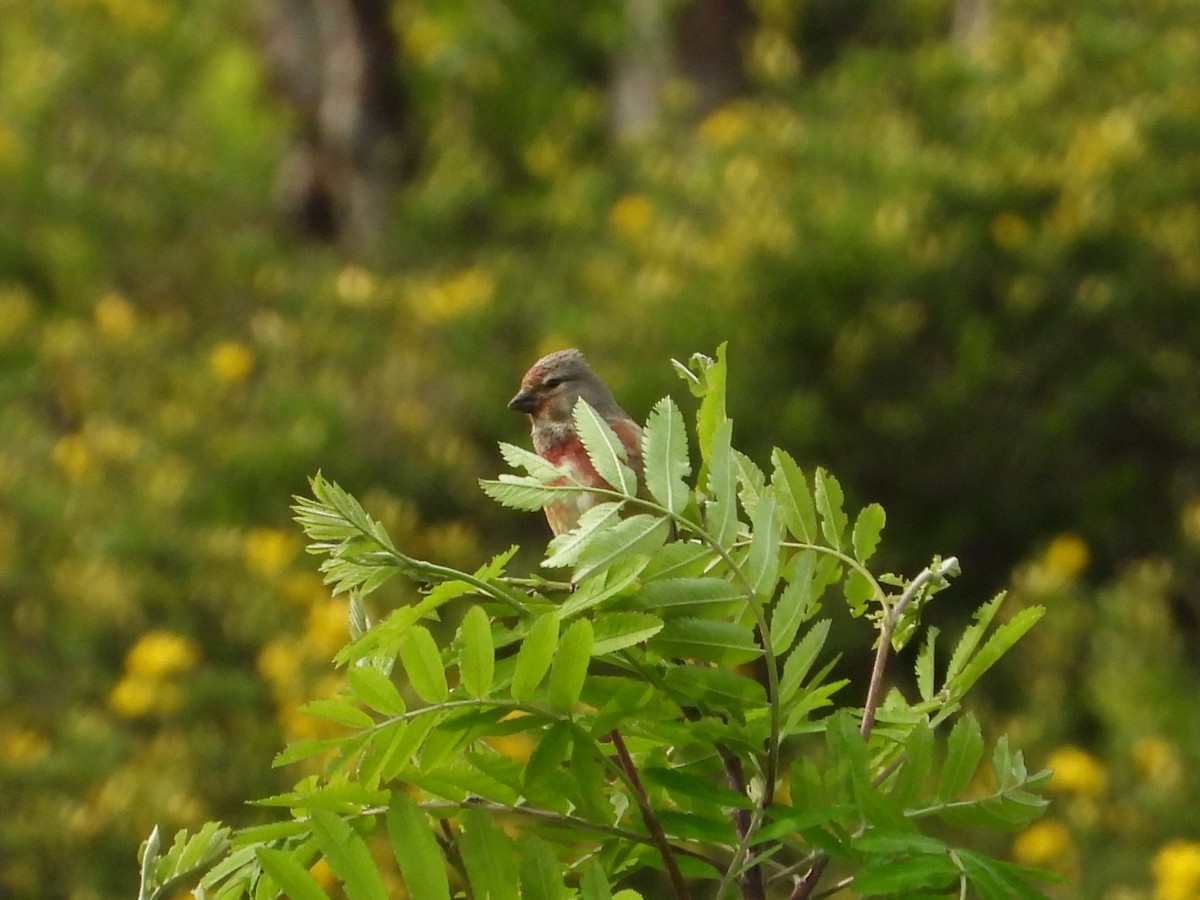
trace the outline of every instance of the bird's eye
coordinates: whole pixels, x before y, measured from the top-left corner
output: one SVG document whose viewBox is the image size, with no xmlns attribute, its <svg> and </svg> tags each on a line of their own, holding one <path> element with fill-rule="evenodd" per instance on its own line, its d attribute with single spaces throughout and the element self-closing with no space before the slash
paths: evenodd
<svg viewBox="0 0 1200 900">
<path fill-rule="evenodd" d="M 561 377 L 551 377 L 544 382 L 544 387 L 548 389 L 554 389 L 565 381 L 565 379 Z"/>
</svg>

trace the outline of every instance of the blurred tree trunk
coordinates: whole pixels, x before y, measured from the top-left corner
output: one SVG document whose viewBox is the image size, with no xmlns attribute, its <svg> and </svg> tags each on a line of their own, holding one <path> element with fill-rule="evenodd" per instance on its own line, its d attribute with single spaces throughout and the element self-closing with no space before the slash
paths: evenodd
<svg viewBox="0 0 1200 900">
<path fill-rule="evenodd" d="M 389 22 L 389 0 L 267 0 L 264 34 L 264 54 L 271 83 L 295 110 L 298 129 L 281 167 L 278 188 L 282 204 L 303 234 L 360 251 L 377 241 L 391 191 L 402 178 L 410 150 L 409 105 L 399 79 L 395 38 Z"/>
<path fill-rule="evenodd" d="M 956 0 L 952 26 L 952 35 L 955 45 L 963 52 L 969 54 L 974 53 L 987 38 L 991 22 L 992 4 L 991 0 Z"/>
<path fill-rule="evenodd" d="M 671 75 L 677 75 L 694 87 L 697 114 L 703 115 L 745 89 L 742 61 L 742 43 L 755 21 L 747 0 L 691 0 L 670 20 L 667 0 L 625 0 L 627 43 L 615 61 L 611 89 L 612 129 L 617 138 L 633 136 L 655 127 L 662 119 L 663 91 Z"/>
</svg>

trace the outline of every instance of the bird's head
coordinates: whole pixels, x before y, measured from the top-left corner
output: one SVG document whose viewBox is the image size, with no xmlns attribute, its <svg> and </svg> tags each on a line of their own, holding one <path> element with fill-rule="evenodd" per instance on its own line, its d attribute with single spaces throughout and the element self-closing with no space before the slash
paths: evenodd
<svg viewBox="0 0 1200 900">
<path fill-rule="evenodd" d="M 570 420 L 577 402 L 582 397 L 604 417 L 619 409 L 610 391 L 591 369 L 582 353 L 574 348 L 552 353 L 540 359 L 531 367 L 522 380 L 520 390 L 507 404 L 510 409 L 528 414 L 532 419 L 555 422 L 566 422 Z"/>
</svg>

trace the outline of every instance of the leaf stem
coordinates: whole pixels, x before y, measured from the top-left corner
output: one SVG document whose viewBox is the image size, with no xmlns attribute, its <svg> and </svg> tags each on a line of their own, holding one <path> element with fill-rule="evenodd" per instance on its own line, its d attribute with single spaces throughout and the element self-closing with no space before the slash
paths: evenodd
<svg viewBox="0 0 1200 900">
<path fill-rule="evenodd" d="M 677 900 L 688 900 L 689 893 L 671 846 L 661 823 L 650 802 L 637 770 L 620 733 L 617 729 L 613 729 L 609 735 L 625 775 L 650 836 L 651 841 L 662 859 L 674 894 Z"/>
</svg>

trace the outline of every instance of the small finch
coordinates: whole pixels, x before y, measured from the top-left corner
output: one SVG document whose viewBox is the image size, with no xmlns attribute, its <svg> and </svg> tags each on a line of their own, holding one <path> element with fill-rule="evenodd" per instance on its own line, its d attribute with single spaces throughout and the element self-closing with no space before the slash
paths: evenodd
<svg viewBox="0 0 1200 900">
<path fill-rule="evenodd" d="M 642 431 L 635 421 L 622 410 L 607 387 L 592 370 L 579 349 L 568 349 L 549 354 L 537 361 L 524 376 L 519 391 L 508 404 L 509 408 L 530 415 L 533 448 L 538 455 L 566 471 L 581 483 L 600 488 L 612 488 L 596 471 L 578 435 L 573 416 L 577 400 L 582 398 L 607 422 L 626 450 L 628 463 L 641 481 L 642 474 Z M 582 513 L 604 499 L 584 492 L 544 507 L 552 531 L 557 535 L 575 529 Z"/>
</svg>

